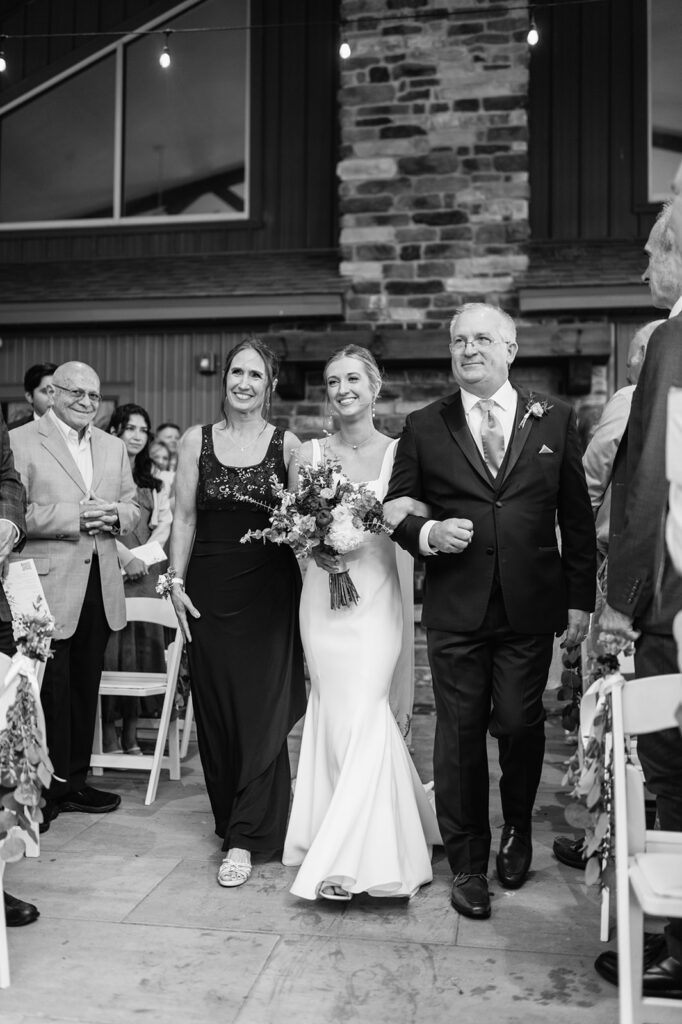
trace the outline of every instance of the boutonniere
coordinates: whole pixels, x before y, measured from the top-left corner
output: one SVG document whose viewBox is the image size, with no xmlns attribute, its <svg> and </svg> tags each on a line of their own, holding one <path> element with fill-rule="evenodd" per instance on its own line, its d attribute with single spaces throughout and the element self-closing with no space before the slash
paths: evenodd
<svg viewBox="0 0 682 1024">
<path fill-rule="evenodd" d="M 525 413 L 519 424 L 519 429 L 523 428 L 530 416 L 539 419 L 549 412 L 553 407 L 547 400 L 537 400 L 531 391 L 527 403 Z"/>
</svg>

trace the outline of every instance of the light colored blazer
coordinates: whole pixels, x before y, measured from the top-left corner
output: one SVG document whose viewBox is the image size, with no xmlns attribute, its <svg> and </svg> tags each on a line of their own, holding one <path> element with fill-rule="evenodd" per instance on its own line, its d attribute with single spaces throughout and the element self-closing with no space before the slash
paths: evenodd
<svg viewBox="0 0 682 1024">
<path fill-rule="evenodd" d="M 48 415 L 13 431 L 9 435 L 16 466 L 27 492 L 27 541 L 22 553 L 12 558 L 32 558 L 39 573 L 49 608 L 56 620 L 55 639 L 66 639 L 75 633 L 85 596 L 94 548 L 98 556 L 104 608 L 109 625 L 115 631 L 126 625 L 124 591 L 114 535 L 102 533 L 92 537 L 80 531 L 80 504 L 89 494 L 58 425 Z M 139 519 L 139 508 L 127 453 L 122 440 L 93 427 L 91 439 L 93 478 L 90 493 L 104 501 L 117 503 L 121 534 L 129 533 Z"/>
</svg>

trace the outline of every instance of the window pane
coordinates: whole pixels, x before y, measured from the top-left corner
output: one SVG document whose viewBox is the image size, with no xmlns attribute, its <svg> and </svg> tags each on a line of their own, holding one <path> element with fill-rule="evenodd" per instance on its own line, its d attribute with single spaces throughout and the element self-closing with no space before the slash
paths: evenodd
<svg viewBox="0 0 682 1024">
<path fill-rule="evenodd" d="M 217 214 L 245 217 L 246 196 L 245 165 L 246 161 L 247 31 L 241 28 L 228 31 L 174 32 L 167 38 L 172 64 L 164 71 L 157 61 L 166 40 L 162 32 L 137 39 L 126 47 L 124 181 L 123 211 L 126 216 Z M 247 0 L 208 0 L 168 24 L 172 28 L 218 28 L 247 25 Z"/>
<path fill-rule="evenodd" d="M 114 84 L 115 65 L 113 57 L 108 57 L 5 115 L 0 123 L 0 222 L 60 220 L 112 216 L 113 186 Z"/>
<path fill-rule="evenodd" d="M 682 164 L 682 22 L 679 0 L 650 0 L 650 44 L 649 65 L 650 87 L 650 156 L 649 199 L 654 200 L 662 199 L 670 194 L 671 185 Z"/>
</svg>

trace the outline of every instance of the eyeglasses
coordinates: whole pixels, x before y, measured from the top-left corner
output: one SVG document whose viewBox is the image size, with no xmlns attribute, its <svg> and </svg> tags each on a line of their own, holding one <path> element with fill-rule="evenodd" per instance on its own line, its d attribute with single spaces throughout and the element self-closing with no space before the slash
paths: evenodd
<svg viewBox="0 0 682 1024">
<path fill-rule="evenodd" d="M 102 400 L 102 396 L 98 392 L 86 391 L 83 389 L 74 389 L 65 387 L 55 383 L 53 386 L 72 395 L 75 402 L 80 401 L 87 397 L 92 404 L 96 405 Z"/>
<path fill-rule="evenodd" d="M 464 339 L 460 338 L 450 341 L 449 346 L 451 351 L 461 352 L 465 350 L 467 345 L 475 346 L 479 350 L 486 349 L 494 345 L 504 339 L 495 339 L 486 335 L 482 335 L 475 338 L 470 338 Z"/>
</svg>

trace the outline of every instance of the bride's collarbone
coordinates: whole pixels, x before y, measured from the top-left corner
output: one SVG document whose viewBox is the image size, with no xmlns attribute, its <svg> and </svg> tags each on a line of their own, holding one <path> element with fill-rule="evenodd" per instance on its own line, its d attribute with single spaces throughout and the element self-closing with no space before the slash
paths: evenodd
<svg viewBox="0 0 682 1024">
<path fill-rule="evenodd" d="M 383 464 L 384 457 L 392 439 L 378 432 L 375 437 L 369 443 L 355 447 L 350 442 L 342 442 L 339 438 L 332 437 L 326 440 L 325 448 L 327 457 L 338 461 L 351 478 L 358 480 L 372 480 L 379 477 Z"/>
</svg>

